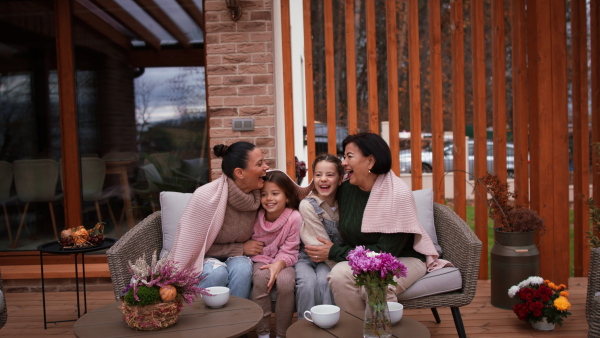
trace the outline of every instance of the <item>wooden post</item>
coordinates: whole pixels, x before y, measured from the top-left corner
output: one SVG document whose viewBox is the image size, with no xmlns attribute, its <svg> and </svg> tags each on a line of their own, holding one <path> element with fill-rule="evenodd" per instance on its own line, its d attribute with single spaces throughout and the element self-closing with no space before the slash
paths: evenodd
<svg viewBox="0 0 600 338">
<path fill-rule="evenodd" d="M 78 140 L 78 126 L 77 122 L 75 73 L 73 43 L 72 22 L 73 10 L 72 1 L 64 1 L 54 0 L 55 11 L 57 66 L 60 115 L 62 160 L 63 177 L 67 178 L 63 182 L 65 213 L 65 221 L 64 228 L 81 225 L 82 221 L 81 211 L 82 207 L 81 198 L 81 182 Z"/>
</svg>

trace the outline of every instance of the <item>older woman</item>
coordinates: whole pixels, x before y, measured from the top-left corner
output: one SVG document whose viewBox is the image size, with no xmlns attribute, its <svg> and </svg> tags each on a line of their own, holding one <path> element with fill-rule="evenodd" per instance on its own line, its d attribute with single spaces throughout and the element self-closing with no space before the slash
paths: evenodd
<svg viewBox="0 0 600 338">
<path fill-rule="evenodd" d="M 170 257 L 182 267 L 193 267 L 203 278 L 200 283 L 199 287 L 228 286 L 232 295 L 249 298 L 251 289 L 252 273 L 252 262 L 247 256 L 261 254 L 264 244 L 251 239 L 254 222 L 260 203 L 260 190 L 264 184 L 263 177 L 269 168 L 260 149 L 250 143 L 241 141 L 228 146 L 221 144 L 213 148 L 215 156 L 223 158 L 221 167 L 224 175 L 217 179 L 196 189 L 180 221 Z"/>
<path fill-rule="evenodd" d="M 391 171 L 391 157 L 389 145 L 379 135 L 372 133 L 361 133 L 349 136 L 342 142 L 346 153 L 343 163 L 348 179 L 339 187 L 337 196 L 340 210 L 340 232 L 345 241 L 345 245 L 337 245 L 325 239 L 318 239 L 324 244 L 319 246 L 305 246 L 306 251 L 316 263 L 329 259 L 338 262 L 327 277 L 336 303 L 341 309 L 351 311 L 364 311 L 364 292 L 356 286 L 352 271 L 346 260 L 347 254 L 357 246 L 362 245 L 375 252 L 386 252 L 395 256 L 408 267 L 407 278 L 394 278 L 398 285 L 388 285 L 388 300 L 396 301 L 396 295 L 405 290 L 428 271 L 432 271 L 450 263 L 438 259 L 438 255 L 431 240 L 418 220 L 415 203 L 411 192 L 404 182 Z"/>
</svg>

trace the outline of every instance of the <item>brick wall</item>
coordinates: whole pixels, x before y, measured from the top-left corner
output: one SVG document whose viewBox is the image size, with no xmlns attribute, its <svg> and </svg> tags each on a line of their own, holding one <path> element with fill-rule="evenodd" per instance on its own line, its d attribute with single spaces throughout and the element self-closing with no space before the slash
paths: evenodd
<svg viewBox="0 0 600 338">
<path fill-rule="evenodd" d="M 214 180 L 221 175 L 221 160 L 212 155 L 212 147 L 217 144 L 230 144 L 236 141 L 243 140 L 253 143 L 262 149 L 268 164 L 274 167 L 276 154 L 275 141 L 273 47 L 272 0 L 241 1 L 244 15 L 237 21 L 232 21 L 229 17 L 224 0 L 205 0 L 207 70 L 207 88 L 209 119 L 209 143 L 211 151 L 211 175 Z M 254 131 L 237 132 L 231 130 L 232 118 L 250 118 L 254 118 L 255 126 Z"/>
</svg>

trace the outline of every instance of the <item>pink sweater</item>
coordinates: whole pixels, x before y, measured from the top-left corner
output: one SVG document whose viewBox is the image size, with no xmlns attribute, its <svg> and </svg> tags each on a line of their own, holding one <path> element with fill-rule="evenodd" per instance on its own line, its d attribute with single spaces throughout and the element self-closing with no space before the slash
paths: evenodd
<svg viewBox="0 0 600 338">
<path fill-rule="evenodd" d="M 262 208 L 259 211 L 254 226 L 254 233 L 252 237 L 253 240 L 260 241 L 265 244 L 262 254 L 250 257 L 253 262 L 259 262 L 269 264 L 279 260 L 285 261 L 287 267 L 291 267 L 298 261 L 298 257 L 300 241 L 300 231 L 302 223 L 302 218 L 299 212 L 290 208 L 286 208 L 282 214 L 273 222 L 268 222 L 265 218 L 265 212 Z"/>
</svg>

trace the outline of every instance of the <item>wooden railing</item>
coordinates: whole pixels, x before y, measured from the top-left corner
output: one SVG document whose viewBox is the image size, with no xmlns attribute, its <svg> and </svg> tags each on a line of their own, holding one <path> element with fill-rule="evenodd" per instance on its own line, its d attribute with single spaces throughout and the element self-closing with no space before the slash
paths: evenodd
<svg viewBox="0 0 600 338">
<path fill-rule="evenodd" d="M 328 128 L 328 152 L 336 154 L 336 126 L 347 127 L 350 134 L 360 131 L 379 132 L 381 121 L 389 121 L 389 141 L 393 156 L 393 171 L 399 175 L 399 130 L 411 129 L 412 189 L 420 189 L 423 185 L 421 166 L 421 132 L 430 131 L 432 135 L 434 200 L 445 204 L 446 197 L 453 199 L 454 209 L 461 217 L 466 218 L 466 173 L 454 173 L 454 196 L 446 196 L 444 189 L 444 130 L 451 130 L 454 142 L 454 170 L 466 170 L 467 147 L 464 139 L 467 123 L 473 126 L 475 168 L 473 175 L 479 177 L 485 175 L 487 127 L 493 128 L 494 170 L 504 182 L 507 178 L 507 139 L 509 128 L 513 135 L 515 188 L 520 193 L 517 202 L 534 208 L 544 219 L 548 230 L 540 245 L 542 274 L 547 278 L 566 283 L 569 275 L 569 260 L 558 256 L 569 251 L 569 138 L 572 134 L 575 224 L 574 228 L 575 276 L 586 276 L 589 262 L 589 248 L 584 237 L 588 227 L 587 197 L 591 174 L 600 182 L 600 172 L 596 166 L 590 174 L 589 153 L 590 140 L 600 142 L 600 63 L 599 40 L 600 0 L 572 0 L 569 18 L 564 1 L 524 0 L 506 1 L 374 0 L 303 0 L 305 80 L 308 164 L 316 157 L 314 120 L 326 117 Z M 484 201 L 475 198 L 475 231 L 483 243 L 480 278 L 487 278 L 488 244 L 487 210 Z M 289 0 L 282 0 L 282 22 L 289 22 Z M 287 150 L 287 163 L 294 163 L 294 151 L 292 145 Z M 303 112 L 286 109 L 286 121 Z M 320 72 L 325 72 L 325 90 L 321 89 Z M 593 196 L 600 201 L 600 189 L 596 183 Z M 284 27 L 283 40 L 290 39 L 289 31 Z M 291 86 L 286 87 L 286 100 L 291 97 Z M 591 102 L 591 125 L 588 119 L 588 102 Z M 591 89 L 587 84 L 591 64 Z M 591 45 L 588 51 L 588 21 Z M 381 78 L 387 79 L 387 86 L 381 86 Z M 292 60 L 284 57 L 284 63 L 291 64 Z M 572 30 L 567 32 L 567 19 Z M 294 174 L 291 164 L 287 172 Z M 569 131 L 570 118 L 574 129 Z"/>
</svg>

